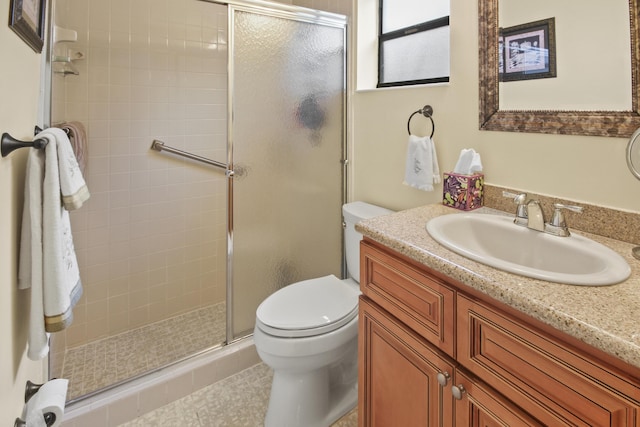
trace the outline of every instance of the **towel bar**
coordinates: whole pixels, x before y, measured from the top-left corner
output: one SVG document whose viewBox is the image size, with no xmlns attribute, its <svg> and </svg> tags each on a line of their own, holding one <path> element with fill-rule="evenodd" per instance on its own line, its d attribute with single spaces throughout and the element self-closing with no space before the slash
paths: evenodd
<svg viewBox="0 0 640 427">
<path fill-rule="evenodd" d="M 432 131 L 430 137 L 434 137 L 433 136 L 435 132 L 435 124 L 432 116 L 433 114 L 433 108 L 429 105 L 425 105 L 423 108 L 416 111 L 411 114 L 408 120 L 407 127 L 407 128 L 409 135 L 411 135 L 410 124 L 412 117 L 417 114 L 421 114 L 426 117 L 430 119 L 432 126 Z"/>
<path fill-rule="evenodd" d="M 48 141 L 45 139 L 36 139 L 32 141 L 21 141 L 14 138 L 7 133 L 3 133 L 0 143 L 0 152 L 3 158 L 5 157 L 15 150 L 21 148 L 29 147 L 33 147 L 39 149 L 43 149 L 47 145 Z M 39 128 L 36 128 L 36 133 L 38 133 L 37 130 Z"/>
<path fill-rule="evenodd" d="M 160 152 L 165 151 L 200 162 L 217 167 L 218 168 L 226 170 L 227 168 L 227 164 L 214 160 L 200 156 L 187 152 L 168 146 L 166 146 L 164 142 L 158 140 L 154 140 L 150 148 Z M 232 175 L 232 171 L 228 171 L 227 174 Z"/>
</svg>

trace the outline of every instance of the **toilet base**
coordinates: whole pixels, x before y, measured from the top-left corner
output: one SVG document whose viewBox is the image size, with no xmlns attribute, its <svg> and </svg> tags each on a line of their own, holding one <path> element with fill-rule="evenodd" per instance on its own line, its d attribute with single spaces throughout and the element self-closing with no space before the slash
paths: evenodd
<svg viewBox="0 0 640 427">
<path fill-rule="evenodd" d="M 330 374 L 326 372 L 327 368 L 323 368 L 315 371 L 303 374 L 298 373 L 292 374 L 286 372 L 274 373 L 270 399 L 265 422 L 265 427 L 328 427 L 355 407 L 357 403 L 357 382 L 348 384 L 336 384 L 330 387 L 329 382 Z"/>
</svg>

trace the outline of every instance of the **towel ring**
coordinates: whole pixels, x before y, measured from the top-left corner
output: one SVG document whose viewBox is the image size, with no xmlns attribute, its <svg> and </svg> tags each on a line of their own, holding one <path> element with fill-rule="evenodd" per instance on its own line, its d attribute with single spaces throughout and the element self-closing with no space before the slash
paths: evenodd
<svg viewBox="0 0 640 427">
<path fill-rule="evenodd" d="M 407 126 L 407 130 L 409 135 L 412 135 L 410 129 L 410 123 L 413 116 L 417 114 L 421 114 L 430 119 L 432 126 L 432 131 L 430 137 L 434 137 L 433 136 L 435 132 L 435 124 L 432 116 L 433 114 L 433 108 L 429 105 L 425 105 L 423 108 L 416 111 L 411 114 L 408 120 Z"/>
</svg>

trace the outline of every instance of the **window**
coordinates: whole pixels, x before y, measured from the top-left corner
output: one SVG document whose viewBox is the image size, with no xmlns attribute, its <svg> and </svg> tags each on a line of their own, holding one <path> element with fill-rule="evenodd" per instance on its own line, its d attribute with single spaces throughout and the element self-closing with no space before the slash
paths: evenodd
<svg viewBox="0 0 640 427">
<path fill-rule="evenodd" d="M 380 25 L 378 41 L 378 87 L 384 87 L 445 82 L 449 82 L 449 0 L 380 0 Z"/>
</svg>

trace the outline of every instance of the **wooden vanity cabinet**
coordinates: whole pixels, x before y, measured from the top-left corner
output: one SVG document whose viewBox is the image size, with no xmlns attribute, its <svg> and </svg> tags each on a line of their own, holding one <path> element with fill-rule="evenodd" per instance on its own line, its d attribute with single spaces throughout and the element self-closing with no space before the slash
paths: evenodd
<svg viewBox="0 0 640 427">
<path fill-rule="evenodd" d="M 565 345 L 560 332 L 553 334 L 533 326 L 526 316 L 518 316 L 498 308 L 487 298 L 469 295 L 468 291 L 379 244 L 366 239 L 361 244 L 361 285 L 359 347 L 359 427 L 414 426 L 595 426 L 640 427 L 640 381 L 637 377 L 606 364 L 589 352 Z"/>
</svg>

